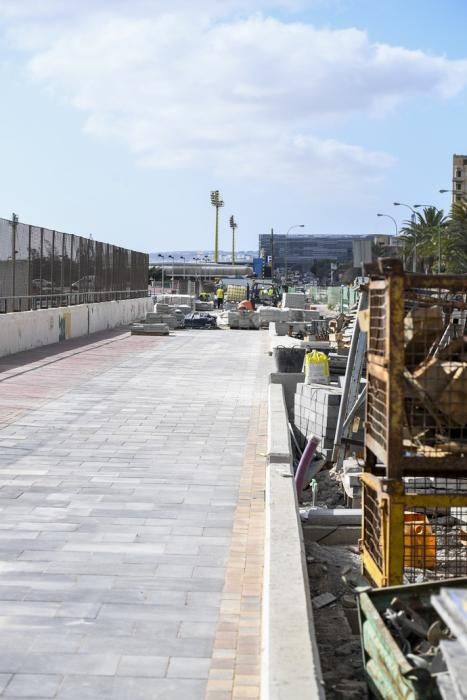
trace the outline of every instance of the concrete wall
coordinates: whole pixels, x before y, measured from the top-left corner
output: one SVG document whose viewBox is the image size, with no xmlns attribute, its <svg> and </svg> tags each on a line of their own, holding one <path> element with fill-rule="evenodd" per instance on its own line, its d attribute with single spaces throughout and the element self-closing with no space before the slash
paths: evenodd
<svg viewBox="0 0 467 700">
<path fill-rule="evenodd" d="M 144 318 L 146 313 L 153 310 L 153 301 L 150 297 L 126 300 L 105 302 L 14 313 L 0 315 L 0 357 L 81 336 L 127 324 L 135 320 Z"/>
<path fill-rule="evenodd" d="M 302 532 L 293 477 L 291 448 L 283 388 L 280 384 L 269 384 L 268 459 L 266 493 L 266 523 L 262 629 L 261 700 L 324 700 L 324 694 L 319 656 L 315 636 Z"/>
</svg>

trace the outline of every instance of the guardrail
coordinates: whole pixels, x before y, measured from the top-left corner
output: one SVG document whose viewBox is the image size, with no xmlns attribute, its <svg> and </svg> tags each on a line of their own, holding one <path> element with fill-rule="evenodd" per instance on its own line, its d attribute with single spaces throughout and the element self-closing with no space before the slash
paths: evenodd
<svg viewBox="0 0 467 700">
<path fill-rule="evenodd" d="M 0 314 L 4 313 L 15 312 L 71 306 L 81 304 L 114 301 L 146 297 L 148 296 L 148 289 L 138 290 L 102 291 L 73 292 L 58 294 L 43 294 L 39 295 L 0 297 Z"/>
</svg>

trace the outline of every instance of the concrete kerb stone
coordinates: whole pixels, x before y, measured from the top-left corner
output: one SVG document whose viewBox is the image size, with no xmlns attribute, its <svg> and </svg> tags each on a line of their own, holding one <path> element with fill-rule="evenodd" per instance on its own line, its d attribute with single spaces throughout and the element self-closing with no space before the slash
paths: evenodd
<svg viewBox="0 0 467 700">
<path fill-rule="evenodd" d="M 315 637 L 302 532 L 293 478 L 292 455 L 288 436 L 289 452 L 283 461 L 269 459 L 266 488 L 266 521 L 264 583 L 263 588 L 261 694 L 261 700 L 283 700 L 291 698 L 308 698 L 312 700 L 324 700 L 324 688 L 318 650 Z M 282 386 L 271 384 L 269 388 L 269 401 L 268 446 L 276 446 L 278 451 L 270 454 L 276 457 L 285 450 L 284 424 L 287 428 L 287 416 Z M 281 438 L 272 436 L 271 431 L 279 431 Z"/>
<path fill-rule="evenodd" d="M 284 395 L 283 386 L 276 384 L 269 384 L 269 391 L 268 414 L 268 430 L 267 453 L 269 462 L 273 463 L 278 462 L 292 464 L 292 456 L 291 439 L 288 426 L 287 412 Z"/>
</svg>

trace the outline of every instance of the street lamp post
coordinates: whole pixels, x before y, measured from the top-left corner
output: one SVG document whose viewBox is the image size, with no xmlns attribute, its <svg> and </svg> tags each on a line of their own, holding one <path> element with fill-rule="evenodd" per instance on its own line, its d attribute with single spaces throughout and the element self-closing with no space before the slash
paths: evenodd
<svg viewBox="0 0 467 700">
<path fill-rule="evenodd" d="M 285 243 L 286 243 L 285 248 L 285 282 L 287 285 L 288 275 L 288 236 L 291 230 L 298 227 L 302 228 L 306 225 L 302 224 L 298 224 L 300 225 L 292 225 L 288 230 L 286 234 Z"/>
<path fill-rule="evenodd" d="M 171 294 L 174 289 L 174 256 L 170 255 L 167 256 L 167 258 L 172 260 L 172 265 L 171 284 Z"/>
<path fill-rule="evenodd" d="M 413 207 L 407 204 L 399 202 L 394 202 L 393 205 L 396 206 L 403 206 L 407 208 L 412 212 L 411 216 L 411 220 L 414 227 L 414 242 L 413 263 L 413 272 L 416 272 L 417 266 L 417 237 L 415 227 L 416 215 L 417 213 Z"/>
<path fill-rule="evenodd" d="M 215 229 L 214 252 L 214 262 L 218 264 L 218 250 L 219 228 L 219 208 L 224 207 L 224 202 L 221 200 L 219 190 L 211 191 L 211 204 L 215 207 L 216 211 L 215 216 Z"/>
<path fill-rule="evenodd" d="M 396 219 L 391 215 L 390 215 L 383 213 L 377 213 L 377 216 L 380 217 L 385 217 L 389 218 L 393 221 L 395 228 L 395 235 L 397 238 L 398 234 L 398 225 Z"/>
<path fill-rule="evenodd" d="M 180 256 L 180 259 L 183 260 L 183 286 L 185 287 L 186 284 L 185 279 L 186 265 L 186 261 L 185 256 Z"/>
<path fill-rule="evenodd" d="M 235 232 L 238 225 L 235 221 L 233 214 L 230 218 L 230 227 L 232 230 L 232 265 L 236 264 L 235 263 Z"/>
<path fill-rule="evenodd" d="M 165 256 L 161 254 L 158 254 L 158 257 L 162 258 L 162 292 L 164 295 L 165 291 L 165 287 L 164 270 Z"/>
</svg>

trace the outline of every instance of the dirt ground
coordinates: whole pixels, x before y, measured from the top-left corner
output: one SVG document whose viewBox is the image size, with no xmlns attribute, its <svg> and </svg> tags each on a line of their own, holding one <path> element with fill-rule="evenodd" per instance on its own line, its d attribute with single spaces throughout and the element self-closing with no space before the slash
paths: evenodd
<svg viewBox="0 0 467 700">
<path fill-rule="evenodd" d="M 357 545 L 338 545 L 332 546 L 312 543 L 305 546 L 314 621 L 327 700 L 367 700 L 366 684 L 364 678 L 356 602 L 352 584 L 357 585 L 360 572 L 360 558 Z M 343 506 L 344 499 L 337 475 L 333 470 L 327 470 L 317 474 L 318 490 L 317 505 L 332 508 Z M 322 607 L 317 607 L 313 600 L 322 593 L 330 593 L 336 597 L 334 601 Z M 304 493 L 304 507 L 311 504 L 311 490 Z"/>
</svg>

